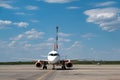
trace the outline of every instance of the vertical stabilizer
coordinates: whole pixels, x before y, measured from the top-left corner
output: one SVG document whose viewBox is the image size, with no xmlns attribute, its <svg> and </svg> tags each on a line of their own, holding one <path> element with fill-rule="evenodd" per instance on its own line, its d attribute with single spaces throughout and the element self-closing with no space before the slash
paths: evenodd
<svg viewBox="0 0 120 80">
<path fill-rule="evenodd" d="M 57 51 L 58 49 L 58 25 L 56 28 L 56 39 L 54 45 L 54 50 Z"/>
</svg>

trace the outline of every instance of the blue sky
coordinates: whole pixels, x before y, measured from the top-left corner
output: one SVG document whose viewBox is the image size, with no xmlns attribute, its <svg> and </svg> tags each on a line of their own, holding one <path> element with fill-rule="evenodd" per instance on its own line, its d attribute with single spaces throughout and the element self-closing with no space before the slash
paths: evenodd
<svg viewBox="0 0 120 80">
<path fill-rule="evenodd" d="M 59 26 L 59 52 L 61 55 L 68 56 L 66 57 L 71 59 L 90 60 L 120 60 L 120 36 L 119 38 L 120 30 L 120 4 L 119 0 L 0 0 L 0 62 L 5 61 L 17 61 L 23 58 L 39 59 L 43 58 L 40 56 L 46 55 L 53 49 L 53 45 L 55 36 L 55 30 L 56 26 Z"/>
</svg>

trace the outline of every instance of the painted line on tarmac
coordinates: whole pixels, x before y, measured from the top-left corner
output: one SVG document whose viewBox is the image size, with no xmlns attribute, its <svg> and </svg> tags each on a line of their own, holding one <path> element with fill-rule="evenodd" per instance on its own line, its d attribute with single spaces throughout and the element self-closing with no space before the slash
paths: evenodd
<svg viewBox="0 0 120 80">
<path fill-rule="evenodd" d="M 40 77 L 35 80 L 44 80 L 44 78 L 46 78 L 49 74 L 53 73 L 53 70 L 51 70 L 49 71 Z"/>
</svg>

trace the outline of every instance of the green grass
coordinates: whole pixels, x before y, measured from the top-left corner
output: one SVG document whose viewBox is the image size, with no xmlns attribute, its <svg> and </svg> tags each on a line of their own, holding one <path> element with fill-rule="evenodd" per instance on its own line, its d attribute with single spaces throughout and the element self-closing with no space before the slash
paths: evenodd
<svg viewBox="0 0 120 80">
<path fill-rule="evenodd" d="M 75 64 L 112 64 L 110 65 L 115 64 L 120 64 L 120 61 L 84 61 L 72 60 L 72 63 Z"/>
<path fill-rule="evenodd" d="M 30 62 L 32 61 L 28 62 L 25 62 L 19 61 L 17 62 L 0 62 L 0 65 L 18 65 L 31 64 L 35 64 L 35 62 Z"/>
</svg>

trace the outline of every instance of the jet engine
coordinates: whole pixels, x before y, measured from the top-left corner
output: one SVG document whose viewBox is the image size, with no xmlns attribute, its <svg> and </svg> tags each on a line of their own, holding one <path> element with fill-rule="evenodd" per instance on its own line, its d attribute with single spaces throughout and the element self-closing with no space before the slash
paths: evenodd
<svg viewBox="0 0 120 80">
<path fill-rule="evenodd" d="M 41 66 L 42 68 L 42 63 L 39 61 L 38 60 L 35 64 L 35 66 L 40 68 Z"/>
<path fill-rule="evenodd" d="M 68 67 L 73 67 L 73 64 L 71 62 L 67 62 L 66 65 Z"/>
</svg>

